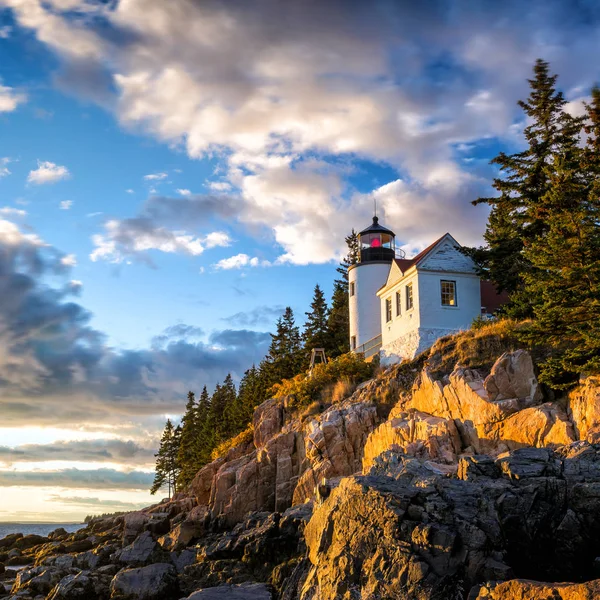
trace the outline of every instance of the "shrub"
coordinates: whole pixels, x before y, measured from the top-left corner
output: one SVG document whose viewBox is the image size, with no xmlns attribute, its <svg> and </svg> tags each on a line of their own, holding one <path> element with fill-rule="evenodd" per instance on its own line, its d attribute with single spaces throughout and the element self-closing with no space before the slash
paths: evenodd
<svg viewBox="0 0 600 600">
<path fill-rule="evenodd" d="M 248 427 L 236 436 L 232 438 L 223 441 L 214 448 L 211 453 L 211 460 L 215 460 L 220 457 L 225 455 L 229 450 L 239 445 L 250 443 L 253 439 L 253 427 L 251 423 Z"/>
<path fill-rule="evenodd" d="M 374 370 L 373 365 L 364 361 L 361 355 L 353 353 L 346 353 L 330 361 L 326 364 L 316 364 L 310 377 L 306 373 L 298 375 L 291 379 L 284 380 L 280 383 L 274 385 L 271 391 L 274 398 L 281 398 L 287 396 L 292 397 L 291 405 L 296 408 L 304 407 L 316 401 L 321 400 L 324 394 L 335 396 L 337 402 L 346 396 L 342 395 L 359 383 L 372 377 Z M 340 382 L 336 390 L 337 383 Z"/>
</svg>

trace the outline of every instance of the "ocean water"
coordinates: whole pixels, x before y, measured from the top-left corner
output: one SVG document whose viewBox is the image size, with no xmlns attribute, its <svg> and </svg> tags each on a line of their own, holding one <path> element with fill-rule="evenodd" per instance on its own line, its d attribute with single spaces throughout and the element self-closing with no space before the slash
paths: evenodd
<svg viewBox="0 0 600 600">
<path fill-rule="evenodd" d="M 46 536 L 51 532 L 60 527 L 64 528 L 67 532 L 71 533 L 80 529 L 85 526 L 83 524 L 65 523 L 0 523 L 0 540 L 11 533 L 22 533 L 23 535 L 34 534 Z"/>
</svg>

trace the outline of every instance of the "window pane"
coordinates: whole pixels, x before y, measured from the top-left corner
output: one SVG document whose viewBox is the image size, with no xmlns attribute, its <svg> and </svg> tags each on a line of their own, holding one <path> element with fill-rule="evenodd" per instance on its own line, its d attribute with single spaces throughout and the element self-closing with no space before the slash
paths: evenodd
<svg viewBox="0 0 600 600">
<path fill-rule="evenodd" d="M 355 294 L 355 282 L 351 282 L 350 285 L 350 296 L 354 296 Z"/>
<path fill-rule="evenodd" d="M 401 314 L 401 294 L 400 292 L 396 292 L 396 316 L 400 316 Z"/>
<path fill-rule="evenodd" d="M 412 283 L 406 286 L 406 309 L 408 310 L 413 308 L 413 288 Z"/>
<path fill-rule="evenodd" d="M 442 306 L 457 306 L 456 289 L 456 281 L 441 280 L 441 302 Z"/>
<path fill-rule="evenodd" d="M 388 322 L 392 320 L 392 303 L 391 298 L 387 298 L 385 302 L 386 304 L 386 322 Z"/>
</svg>

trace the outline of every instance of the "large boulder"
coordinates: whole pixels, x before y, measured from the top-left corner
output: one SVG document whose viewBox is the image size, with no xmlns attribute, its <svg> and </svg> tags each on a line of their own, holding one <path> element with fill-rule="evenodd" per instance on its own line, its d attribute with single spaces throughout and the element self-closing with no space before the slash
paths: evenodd
<svg viewBox="0 0 600 600">
<path fill-rule="evenodd" d="M 284 402 L 280 399 L 269 399 L 256 408 L 253 415 L 253 422 L 254 444 L 257 449 L 264 446 L 267 441 L 280 432 L 284 422 Z"/>
<path fill-rule="evenodd" d="M 157 544 L 149 531 L 145 531 L 140 535 L 129 545 L 117 552 L 115 556 L 116 560 L 124 564 L 131 566 L 142 566 L 148 563 L 156 550 Z"/>
<path fill-rule="evenodd" d="M 582 379 L 579 385 L 569 393 L 568 400 L 568 412 L 573 422 L 576 434 L 580 440 L 586 440 L 593 443 L 600 443 L 600 377 L 589 376 Z"/>
<path fill-rule="evenodd" d="M 177 573 L 175 568 L 172 564 L 158 563 L 144 567 L 122 570 L 115 575 L 110 585 L 111 599 L 120 600 L 169 600 L 173 597 L 177 597 L 178 591 Z"/>
<path fill-rule="evenodd" d="M 87 574 L 82 572 L 75 574 L 71 574 L 61 579 L 48 596 L 48 600 L 88 600 L 95 597 L 95 591 L 93 581 Z"/>
<path fill-rule="evenodd" d="M 245 583 L 236 585 L 224 585 L 198 590 L 190 595 L 186 600 L 271 600 L 272 596 L 267 586 L 261 583 Z"/>
<path fill-rule="evenodd" d="M 401 449 L 412 456 L 429 458 L 437 462 L 448 463 L 456 462 L 462 446 L 460 436 L 453 420 L 437 417 L 416 411 L 394 413 L 394 417 L 380 425 L 368 436 L 364 449 L 363 462 L 363 471 L 367 473 L 373 464 L 374 458 L 389 449 Z"/>
<path fill-rule="evenodd" d="M 469 596 L 469 600 L 574 600 L 595 600 L 600 598 L 600 580 L 595 580 L 584 583 L 546 583 L 524 580 L 512 580 L 505 582 L 492 582 L 472 590 Z"/>
</svg>

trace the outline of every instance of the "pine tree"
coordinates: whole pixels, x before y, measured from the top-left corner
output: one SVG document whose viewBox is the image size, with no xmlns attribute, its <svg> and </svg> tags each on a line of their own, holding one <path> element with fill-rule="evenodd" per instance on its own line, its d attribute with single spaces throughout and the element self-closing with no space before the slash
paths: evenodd
<svg viewBox="0 0 600 600">
<path fill-rule="evenodd" d="M 209 421 L 210 407 L 211 399 L 206 386 L 204 386 L 197 403 L 195 420 L 197 429 L 194 447 L 194 455 L 195 469 L 199 469 L 210 461 L 210 457 L 213 446 L 213 435 L 209 428 L 210 426 Z"/>
<path fill-rule="evenodd" d="M 176 482 L 179 475 L 179 467 L 177 459 L 181 434 L 181 427 L 174 428 L 172 422 L 168 419 L 165 426 L 158 451 L 155 455 L 157 459 L 155 470 L 155 476 L 153 484 L 150 490 L 151 494 L 155 494 L 160 489 L 166 485 L 168 489 L 169 498 L 171 498 L 172 492 L 175 493 L 177 488 Z"/>
<path fill-rule="evenodd" d="M 234 435 L 244 430 L 252 420 L 255 407 L 267 399 L 267 387 L 265 384 L 265 378 L 261 375 L 260 370 L 253 365 L 251 368 L 246 371 L 240 383 L 236 400 L 231 409 L 231 419 L 235 430 Z"/>
<path fill-rule="evenodd" d="M 313 348 L 323 348 L 330 356 L 331 342 L 328 329 L 328 320 L 329 312 L 324 295 L 318 283 L 314 289 L 313 299 L 310 306 L 310 312 L 306 312 L 307 319 L 304 327 L 303 338 L 304 346 L 307 354 L 311 352 Z"/>
<path fill-rule="evenodd" d="M 279 382 L 283 379 L 291 378 L 302 371 L 303 351 L 299 329 L 296 325 L 292 309 L 287 307 L 282 317 L 278 319 L 276 333 L 271 335 L 271 344 L 267 355 L 261 364 L 261 370 L 267 380 L 267 387 L 271 387 L 275 383 Z"/>
<path fill-rule="evenodd" d="M 196 439 L 198 434 L 197 411 L 197 407 L 194 393 L 189 390 L 185 413 L 182 419 L 181 441 L 178 452 L 178 462 L 181 467 L 181 470 L 177 484 L 180 489 L 188 484 L 192 479 L 197 471 L 196 464 Z"/>
<path fill-rule="evenodd" d="M 557 387 L 571 384 L 582 371 L 600 372 L 600 91 L 596 87 L 592 93 L 592 103 L 587 106 L 588 122 L 585 128 L 588 138 L 586 148 L 581 148 L 576 138 L 564 146 L 547 168 L 549 187 L 541 202 L 547 229 L 543 236 L 539 236 L 525 248 L 524 256 L 534 266 L 525 275 L 526 293 L 540 300 L 534 306 L 534 319 L 524 338 L 535 341 L 541 339 L 555 350 L 554 356 L 542 364 L 541 379 Z"/>
<path fill-rule="evenodd" d="M 500 167 L 501 177 L 494 179 L 493 186 L 501 195 L 490 198 L 479 198 L 473 204 L 486 203 L 492 207 L 485 236 L 486 247 L 467 250 L 480 267 L 480 274 L 494 281 L 500 291 L 505 290 L 511 295 L 511 314 L 518 317 L 531 316 L 531 298 L 524 295 L 525 277 L 533 266 L 523 251 L 533 242 L 546 234 L 548 227 L 548 216 L 542 200 L 550 187 L 548 167 L 555 154 L 560 152 L 576 138 L 581 127 L 581 120 L 572 117 L 563 109 L 566 102 L 561 92 L 556 90 L 556 75 L 549 75 L 549 63 L 539 59 L 534 66 L 534 76 L 529 82 L 531 90 L 527 101 L 518 101 L 529 123 L 523 131 L 528 147 L 523 151 L 510 155 L 501 152 L 492 162 Z"/>
<path fill-rule="evenodd" d="M 350 235 L 345 238 L 348 249 L 348 253 L 344 258 L 336 270 L 342 276 L 334 281 L 334 287 L 332 297 L 331 309 L 329 313 L 327 326 L 328 330 L 330 355 L 332 358 L 349 351 L 349 310 L 348 267 L 358 263 L 360 255 L 360 250 L 358 234 L 353 229 Z"/>
</svg>

